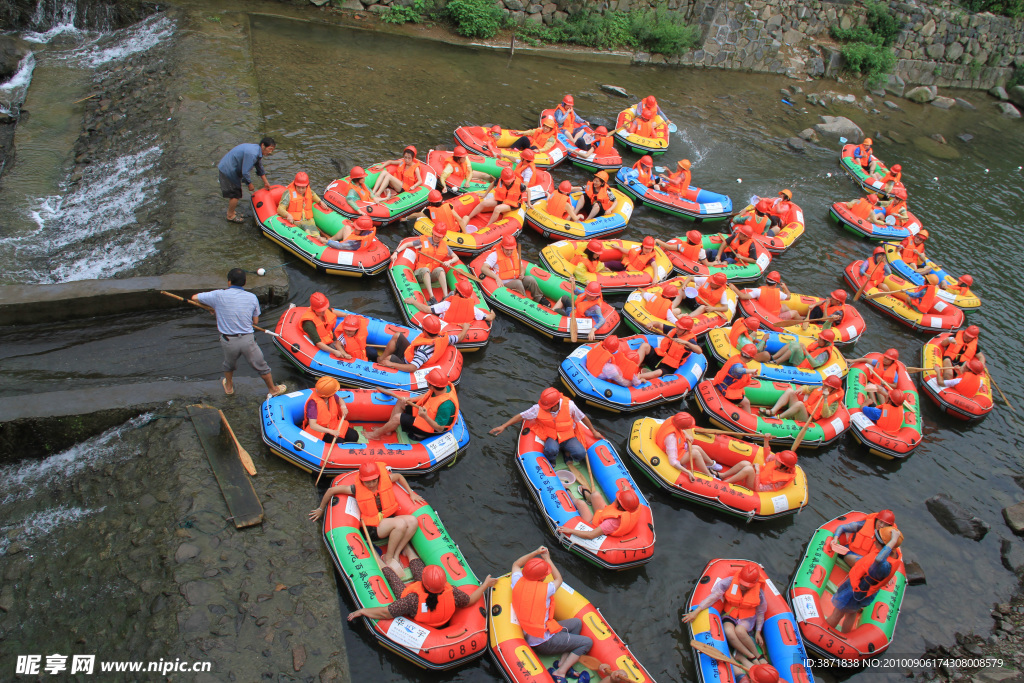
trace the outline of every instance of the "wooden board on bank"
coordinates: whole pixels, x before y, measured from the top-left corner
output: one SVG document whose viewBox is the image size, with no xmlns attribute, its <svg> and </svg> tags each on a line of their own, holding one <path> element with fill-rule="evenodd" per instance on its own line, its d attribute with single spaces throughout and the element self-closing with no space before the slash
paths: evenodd
<svg viewBox="0 0 1024 683">
<path fill-rule="evenodd" d="M 240 460 L 232 439 L 224 428 L 218 409 L 189 406 L 187 410 L 227 504 L 228 509 L 236 528 L 242 528 L 263 523 L 264 512 L 250 479 Z"/>
</svg>

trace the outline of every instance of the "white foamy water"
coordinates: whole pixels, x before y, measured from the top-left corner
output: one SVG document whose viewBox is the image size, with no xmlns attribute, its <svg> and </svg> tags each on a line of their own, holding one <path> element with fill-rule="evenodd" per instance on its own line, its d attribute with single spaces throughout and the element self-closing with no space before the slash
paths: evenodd
<svg viewBox="0 0 1024 683">
<path fill-rule="evenodd" d="M 0 113 L 7 114 L 17 111 L 23 103 L 29 86 L 36 63 L 35 55 L 30 52 L 20 62 L 17 70 L 10 80 L 0 85 Z"/>
<path fill-rule="evenodd" d="M 94 45 L 81 56 L 83 64 L 93 67 L 101 66 L 137 53 L 146 51 L 172 36 L 176 27 L 175 22 L 161 14 L 150 17 L 134 25 L 116 32 L 113 34 L 113 43 L 108 46 L 97 50 Z"/>
<path fill-rule="evenodd" d="M 88 516 L 102 512 L 106 506 L 90 509 L 73 506 L 62 506 L 51 509 L 34 513 L 17 522 L 8 524 L 0 529 L 0 556 L 6 555 L 8 549 L 12 541 L 8 536 L 8 532 L 14 529 L 22 529 L 21 533 L 17 536 L 16 541 L 24 546 L 30 546 L 35 542 L 47 536 L 55 530 L 65 525 L 76 522 Z"/>
<path fill-rule="evenodd" d="M 83 32 L 75 26 L 77 15 L 77 0 L 62 0 L 57 4 L 52 5 L 52 12 L 47 16 L 48 4 L 43 0 L 39 0 L 31 24 L 37 27 L 50 24 L 51 28 L 43 32 L 28 32 L 23 35 L 24 39 L 32 42 L 44 44 L 59 36 L 67 34 L 78 35 Z"/>
</svg>

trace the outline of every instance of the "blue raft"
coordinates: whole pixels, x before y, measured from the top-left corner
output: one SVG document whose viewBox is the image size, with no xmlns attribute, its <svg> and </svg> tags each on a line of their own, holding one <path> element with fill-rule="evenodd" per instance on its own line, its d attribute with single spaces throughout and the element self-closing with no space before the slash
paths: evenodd
<svg viewBox="0 0 1024 683">
<path fill-rule="evenodd" d="M 698 223 L 725 220 L 732 214 L 732 202 L 728 196 L 706 190 L 691 187 L 683 194 L 673 194 L 649 188 L 639 182 L 637 169 L 623 166 L 616 174 L 616 180 L 619 188 L 637 203 L 647 205 L 654 209 L 676 216 L 690 219 Z"/>
</svg>

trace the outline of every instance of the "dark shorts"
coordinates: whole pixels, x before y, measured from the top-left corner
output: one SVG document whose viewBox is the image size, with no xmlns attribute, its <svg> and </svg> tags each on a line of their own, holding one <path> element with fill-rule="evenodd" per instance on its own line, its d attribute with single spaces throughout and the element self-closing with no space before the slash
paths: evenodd
<svg viewBox="0 0 1024 683">
<path fill-rule="evenodd" d="M 378 534 L 377 526 L 367 526 L 366 529 L 367 532 L 370 537 L 371 542 L 376 542 L 381 540 Z"/>
<path fill-rule="evenodd" d="M 413 424 L 415 420 L 411 406 L 406 406 L 405 410 L 400 416 L 400 426 L 412 439 L 421 440 L 436 435 L 432 432 L 427 432 L 419 428 Z"/>
<path fill-rule="evenodd" d="M 240 179 L 235 179 L 228 176 L 219 171 L 219 183 L 223 198 L 234 199 L 240 199 L 242 196 L 242 187 L 240 183 Z"/>
</svg>

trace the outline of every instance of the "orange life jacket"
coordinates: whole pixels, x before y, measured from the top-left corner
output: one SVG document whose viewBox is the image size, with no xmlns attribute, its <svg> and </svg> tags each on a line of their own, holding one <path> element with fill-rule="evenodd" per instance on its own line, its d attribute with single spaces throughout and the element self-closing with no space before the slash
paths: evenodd
<svg viewBox="0 0 1024 683">
<path fill-rule="evenodd" d="M 722 613 L 723 617 L 727 616 L 737 620 L 747 619 L 755 616 L 756 611 L 761 599 L 761 594 L 764 584 L 763 579 L 743 593 L 736 578 L 734 576 L 731 583 L 723 596 L 724 606 Z"/>
<path fill-rule="evenodd" d="M 640 118 L 636 118 L 630 125 L 629 130 L 641 137 L 650 138 L 654 137 L 655 127 L 653 121 Z"/>
<path fill-rule="evenodd" d="M 843 392 L 841 389 L 835 390 L 831 393 L 818 405 L 818 402 L 824 394 L 824 390 L 819 387 L 815 387 L 811 392 L 800 397 L 800 401 L 804 404 L 808 411 L 810 420 L 818 420 L 822 415 L 826 407 L 831 406 L 839 402 L 843 396 Z"/>
<path fill-rule="evenodd" d="M 911 299 L 912 306 L 922 313 L 926 313 L 930 312 L 938 296 L 938 286 L 929 284 L 924 286 L 924 295 L 918 299 Z"/>
<path fill-rule="evenodd" d="M 816 340 L 807 345 L 806 350 L 805 359 L 796 367 L 803 369 L 813 369 L 810 359 L 818 354 L 819 351 L 826 349 L 830 349 L 832 345 L 828 344 L 821 345 L 818 340 Z"/>
<path fill-rule="evenodd" d="M 870 277 L 866 286 L 871 286 L 876 287 L 882 283 L 885 277 L 885 266 L 881 256 L 878 261 L 873 264 L 869 259 L 869 263 L 867 273 Z"/>
<path fill-rule="evenodd" d="M 467 298 L 457 294 L 455 294 L 449 297 L 449 307 L 442 316 L 445 322 L 456 324 L 471 323 L 475 321 L 475 304 L 478 302 L 475 296 Z"/>
<path fill-rule="evenodd" d="M 368 321 L 364 318 L 360 318 L 360 327 L 356 334 L 350 336 L 347 333 L 343 332 L 339 339 L 342 343 L 345 350 L 354 360 L 368 360 L 366 349 L 368 334 Z"/>
<path fill-rule="evenodd" d="M 627 380 L 632 380 L 636 375 L 639 368 L 639 363 L 631 358 L 625 350 L 621 350 L 613 356 L 612 360 L 619 369 L 623 377 Z"/>
<path fill-rule="evenodd" d="M 653 248 L 647 255 L 642 252 L 642 247 L 637 246 L 630 249 L 623 261 L 627 268 L 637 271 L 642 271 L 655 259 L 657 254 Z"/>
<path fill-rule="evenodd" d="M 756 258 L 755 242 L 752 238 L 745 241 L 741 241 L 741 237 L 735 237 L 726 244 L 724 252 L 731 252 L 736 255 L 748 258 Z M 739 233 L 733 233 L 735 236 Z"/>
<path fill-rule="evenodd" d="M 372 201 L 372 196 L 369 188 L 366 187 L 364 180 L 360 179 L 358 185 L 354 180 L 349 184 L 351 190 L 354 190 L 361 200 L 369 202 Z"/>
<path fill-rule="evenodd" d="M 633 511 L 626 511 L 620 508 L 617 503 L 612 503 L 594 513 L 590 526 L 596 529 L 605 519 L 618 519 L 620 523 L 618 528 L 613 532 L 607 535 L 613 537 L 620 537 L 630 533 L 636 526 L 640 519 L 640 507 Z"/>
<path fill-rule="evenodd" d="M 557 133 L 556 129 L 549 132 L 542 126 L 529 138 L 532 147 L 535 147 L 539 150 L 543 151 L 546 149 L 546 145 Z"/>
<path fill-rule="evenodd" d="M 595 135 L 594 138 L 593 148 L 596 156 L 607 156 L 615 154 L 613 137 L 610 135 L 599 136 Z"/>
<path fill-rule="evenodd" d="M 356 234 L 355 230 L 354 221 L 346 220 L 342 223 L 352 229 L 352 233 L 344 239 L 347 241 L 358 241 L 362 244 L 356 249 L 358 250 L 368 247 L 374 239 L 376 235 L 376 227 L 373 228 L 364 234 Z"/>
<path fill-rule="evenodd" d="M 744 395 L 744 388 L 753 382 L 753 375 L 749 374 L 745 374 L 738 378 L 734 378 L 729 375 L 729 371 L 734 365 L 738 363 L 746 369 L 745 362 L 741 354 L 736 354 L 725 363 L 715 376 L 713 380 L 713 384 L 716 389 L 728 379 L 733 380 L 731 384 L 726 388 L 724 394 L 725 398 L 731 401 L 736 401 L 742 399 Z"/>
<path fill-rule="evenodd" d="M 872 552 L 876 547 L 875 532 L 875 523 L 878 513 L 871 513 L 866 516 L 862 526 L 845 545 L 850 551 L 859 555 L 864 556 Z"/>
<path fill-rule="evenodd" d="M 891 568 L 889 573 L 883 580 L 877 580 L 871 577 L 869 570 L 882 548 L 877 548 L 857 561 L 851 569 L 847 577 L 853 589 L 855 598 L 862 599 L 874 595 L 883 587 L 888 584 L 897 571 L 897 565 L 896 561 L 890 561 Z M 898 550 L 893 550 L 889 558 L 897 558 Z"/>
<path fill-rule="evenodd" d="M 519 254 L 517 248 L 511 256 L 507 256 L 499 246 L 496 251 L 496 266 L 500 279 L 505 280 L 516 279 L 520 277 L 519 268 Z"/>
<path fill-rule="evenodd" d="M 881 415 L 875 424 L 881 431 L 892 434 L 897 434 L 903 426 L 904 422 L 904 406 L 896 406 L 888 402 L 880 406 Z"/>
<path fill-rule="evenodd" d="M 441 240 L 440 244 L 435 246 L 430 237 L 424 237 L 421 241 L 421 247 L 418 251 L 414 265 L 414 270 L 425 268 L 432 270 L 443 265 L 437 261 L 444 262 L 450 258 L 449 249 L 445 240 Z M 428 257 L 433 257 L 436 261 Z"/>
<path fill-rule="evenodd" d="M 312 321 L 322 342 L 326 344 L 332 343 L 336 338 L 334 330 L 337 319 L 336 314 L 329 308 L 324 311 L 324 316 L 323 321 L 311 308 L 307 308 L 300 321 L 300 326 L 302 322 L 308 321 Z"/>
<path fill-rule="evenodd" d="M 456 415 L 459 409 L 459 401 L 453 385 L 449 384 L 444 393 L 435 396 L 430 389 L 412 402 L 420 407 L 412 425 L 427 433 L 439 433 L 421 416 L 425 414 L 436 422 L 436 415 L 441 405 L 448 401 L 453 401 Z M 451 426 L 443 430 L 449 431 Z"/>
<path fill-rule="evenodd" d="M 897 381 L 898 369 L 898 363 L 894 361 L 887 367 L 883 367 L 882 363 L 885 361 L 880 361 L 874 368 L 874 376 L 880 376 L 886 383 L 893 384 Z"/>
<path fill-rule="evenodd" d="M 318 426 L 333 430 L 337 429 L 342 434 L 346 433 L 349 425 L 348 421 L 342 419 L 340 401 L 336 394 L 329 398 L 333 400 L 326 400 L 314 391 L 313 391 L 305 403 L 303 410 L 303 422 L 302 429 L 306 430 L 310 422 L 306 416 L 306 410 L 311 402 L 317 406 L 317 416 L 316 421 Z M 322 441 L 326 434 L 315 430 L 307 432 Z"/>
<path fill-rule="evenodd" d="M 313 202 L 312 198 L 313 194 L 311 188 L 307 185 L 304 194 L 299 194 L 294 183 L 287 185 L 287 191 L 289 194 L 289 201 L 287 210 L 293 221 L 308 220 L 313 220 L 313 215 L 312 210 Z"/>
<path fill-rule="evenodd" d="M 661 293 L 656 295 L 653 301 L 644 300 L 644 308 L 655 318 L 662 320 L 666 320 L 668 311 L 672 304 L 672 300 L 663 295 L 665 294 Z"/>
<path fill-rule="evenodd" d="M 596 377 L 600 374 L 607 363 L 612 360 L 614 354 L 610 351 L 600 344 L 596 344 L 587 352 L 585 365 L 587 370 L 592 376 Z"/>
<path fill-rule="evenodd" d="M 697 244 L 691 244 L 686 240 L 676 238 L 674 242 L 680 247 L 679 252 L 682 258 L 689 261 L 697 262 L 700 258 L 700 254 L 703 249 L 703 245 L 699 243 Z"/>
<path fill-rule="evenodd" d="M 655 442 L 662 451 L 667 453 L 666 443 L 668 436 L 673 435 L 676 437 L 677 451 L 684 451 L 687 442 L 693 442 L 692 434 L 687 435 L 687 430 L 677 429 L 670 418 L 665 420 L 659 427 L 655 434 Z"/>
<path fill-rule="evenodd" d="M 450 204 L 444 203 L 437 207 L 426 207 L 435 226 L 442 226 L 446 231 L 453 232 L 457 232 L 461 231 L 461 227 L 455 217 L 454 213 Z"/>
<path fill-rule="evenodd" d="M 758 301 L 763 308 L 769 313 L 777 317 L 781 315 L 781 307 L 782 303 L 781 294 L 781 288 L 767 285 L 761 285 L 760 289 Z"/>
<path fill-rule="evenodd" d="M 753 340 L 753 333 L 746 327 L 744 318 L 738 317 L 731 326 L 729 338 L 730 345 L 735 348 L 743 348 L 739 341 L 741 336 L 746 336 L 752 340 Z"/>
<path fill-rule="evenodd" d="M 443 592 L 439 594 L 437 604 L 434 610 L 429 610 L 425 603 L 427 592 L 420 582 L 415 582 L 408 585 L 400 597 L 404 598 L 413 592 L 416 596 L 417 601 L 416 614 L 412 619 L 418 623 L 435 628 L 442 627 L 448 623 L 456 611 L 456 606 L 454 598 L 454 589 L 450 584 L 446 586 Z"/>
<path fill-rule="evenodd" d="M 647 167 L 642 164 L 640 160 L 631 167 L 638 172 L 637 180 L 646 187 L 651 187 L 653 183 L 651 174 L 646 169 Z"/>
<path fill-rule="evenodd" d="M 408 192 L 417 183 L 417 170 L 422 162 L 414 159 L 411 164 L 407 164 L 404 158 L 398 165 L 396 171 L 396 177 L 400 179 L 402 183 L 404 191 Z"/>
<path fill-rule="evenodd" d="M 886 207 L 885 212 L 886 215 L 896 215 L 899 213 L 900 209 L 906 207 L 906 202 L 901 199 L 895 199 Z"/>
<path fill-rule="evenodd" d="M 674 328 L 666 335 L 662 338 L 656 350 L 657 354 L 662 357 L 661 363 L 672 368 L 678 368 L 685 357 L 689 356 L 690 350 L 681 342 L 692 340 L 695 335 L 691 334 L 687 334 L 681 337 L 677 334 L 678 330 Z"/>
<path fill-rule="evenodd" d="M 585 193 L 590 199 L 592 203 L 599 203 L 606 211 L 612 208 L 614 201 L 609 194 L 607 185 L 603 186 L 600 191 L 595 194 L 595 191 L 593 187 L 593 181 L 591 181 L 586 184 Z"/>
<path fill-rule="evenodd" d="M 471 177 L 472 172 L 472 168 L 468 157 L 464 157 L 461 163 L 457 162 L 453 157 L 447 161 L 445 168 L 446 173 L 450 168 L 451 170 L 445 181 L 457 187 L 461 185 L 463 181 Z"/>
<path fill-rule="evenodd" d="M 881 181 L 883 185 L 891 181 L 895 184 L 901 182 L 902 173 L 900 172 L 894 173 L 889 169 L 884 176 Z"/>
<path fill-rule="evenodd" d="M 562 123 L 562 129 L 571 134 L 577 126 L 575 111 L 571 111 L 561 102 L 556 108 L 557 111 L 561 111 L 565 116 Z"/>
<path fill-rule="evenodd" d="M 868 221 L 873 215 L 875 207 L 870 202 L 863 198 L 861 198 L 851 209 L 851 213 L 860 218 Z"/>
<path fill-rule="evenodd" d="M 726 286 L 714 287 L 709 278 L 698 290 L 697 301 L 702 304 L 712 306 L 721 306 L 722 293 L 725 291 Z"/>
<path fill-rule="evenodd" d="M 569 399 L 562 397 L 558 410 L 556 414 L 543 407 L 539 408 L 538 416 L 534 421 L 533 431 L 542 441 L 548 438 L 553 438 L 562 443 L 573 437 L 577 436 L 577 427 L 569 408 Z"/>
<path fill-rule="evenodd" d="M 420 369 L 438 365 L 443 357 L 449 346 L 450 342 L 448 335 L 442 334 L 435 338 L 431 338 L 424 333 L 415 338 L 406 349 L 404 355 L 407 362 L 411 362 L 415 354 L 416 347 L 423 345 L 433 345 L 434 350 L 428 359 L 421 367 Z"/>
<path fill-rule="evenodd" d="M 966 341 L 964 331 L 961 330 L 956 333 L 951 342 L 944 350 L 942 356 L 951 360 L 951 362 L 959 364 L 968 362 L 976 356 L 978 337 L 970 341 Z"/>
<path fill-rule="evenodd" d="M 859 164 L 866 170 L 870 168 L 871 153 L 864 145 L 860 145 L 858 148 L 861 154 Z"/>
<path fill-rule="evenodd" d="M 769 488 L 773 490 L 777 490 L 782 488 L 795 478 L 795 471 L 786 472 L 781 470 L 779 463 L 775 458 L 765 463 L 765 464 L 759 471 L 757 484 L 761 487 Z"/>
<path fill-rule="evenodd" d="M 548 214 L 557 219 L 565 219 L 568 215 L 567 205 L 568 207 L 570 200 L 569 195 L 564 194 L 557 190 L 547 201 L 546 210 Z"/>
<path fill-rule="evenodd" d="M 394 485 L 384 463 L 378 461 L 374 463 L 378 469 L 379 475 L 379 482 L 375 492 L 370 490 L 361 480 L 357 478 L 354 485 L 356 499 L 362 520 L 368 527 L 372 526 L 376 527 L 384 519 L 393 515 L 400 507 L 394 492 Z M 377 495 L 380 499 L 380 511 L 378 508 L 376 500 Z"/>
<path fill-rule="evenodd" d="M 754 235 L 764 235 L 771 223 L 770 219 L 766 216 L 760 216 L 755 213 L 748 218 L 743 224 L 752 228 Z"/>
<path fill-rule="evenodd" d="M 966 397 L 971 398 L 977 395 L 982 385 L 982 374 L 977 374 L 966 370 L 962 375 L 959 382 L 953 388 L 954 391 Z"/>
<path fill-rule="evenodd" d="M 494 199 L 499 204 L 505 204 L 514 209 L 518 208 L 522 201 L 523 186 L 520 179 L 514 179 L 509 187 L 500 181 L 494 189 Z"/>
<path fill-rule="evenodd" d="M 684 193 L 690 187 L 692 175 L 690 170 L 686 169 L 680 169 L 668 175 L 668 183 L 670 191 L 679 194 Z"/>
<path fill-rule="evenodd" d="M 924 260 L 924 256 L 925 248 L 923 243 L 919 245 L 914 242 L 914 236 L 909 236 L 900 242 L 901 252 L 901 260 L 911 265 L 917 265 L 919 260 Z"/>
<path fill-rule="evenodd" d="M 603 303 L 603 299 L 599 297 L 595 299 L 586 299 L 586 293 L 584 292 L 577 297 L 574 304 L 574 315 L 577 317 L 584 316 L 589 309 L 595 306 L 599 306 Z"/>
<path fill-rule="evenodd" d="M 520 626 L 525 633 L 536 638 L 542 638 L 546 635 L 560 632 L 562 627 L 553 617 L 555 604 L 554 599 L 547 601 L 548 580 L 533 581 L 523 577 L 519 578 L 512 590 L 512 596 L 511 603 Z"/>
<path fill-rule="evenodd" d="M 528 187 L 532 187 L 541 185 L 541 182 L 536 164 L 534 161 L 529 161 L 521 160 L 514 170 L 514 172 L 521 182 L 526 182 Z M 527 169 L 531 169 L 532 173 L 528 182 L 524 178 L 524 174 Z"/>
</svg>

